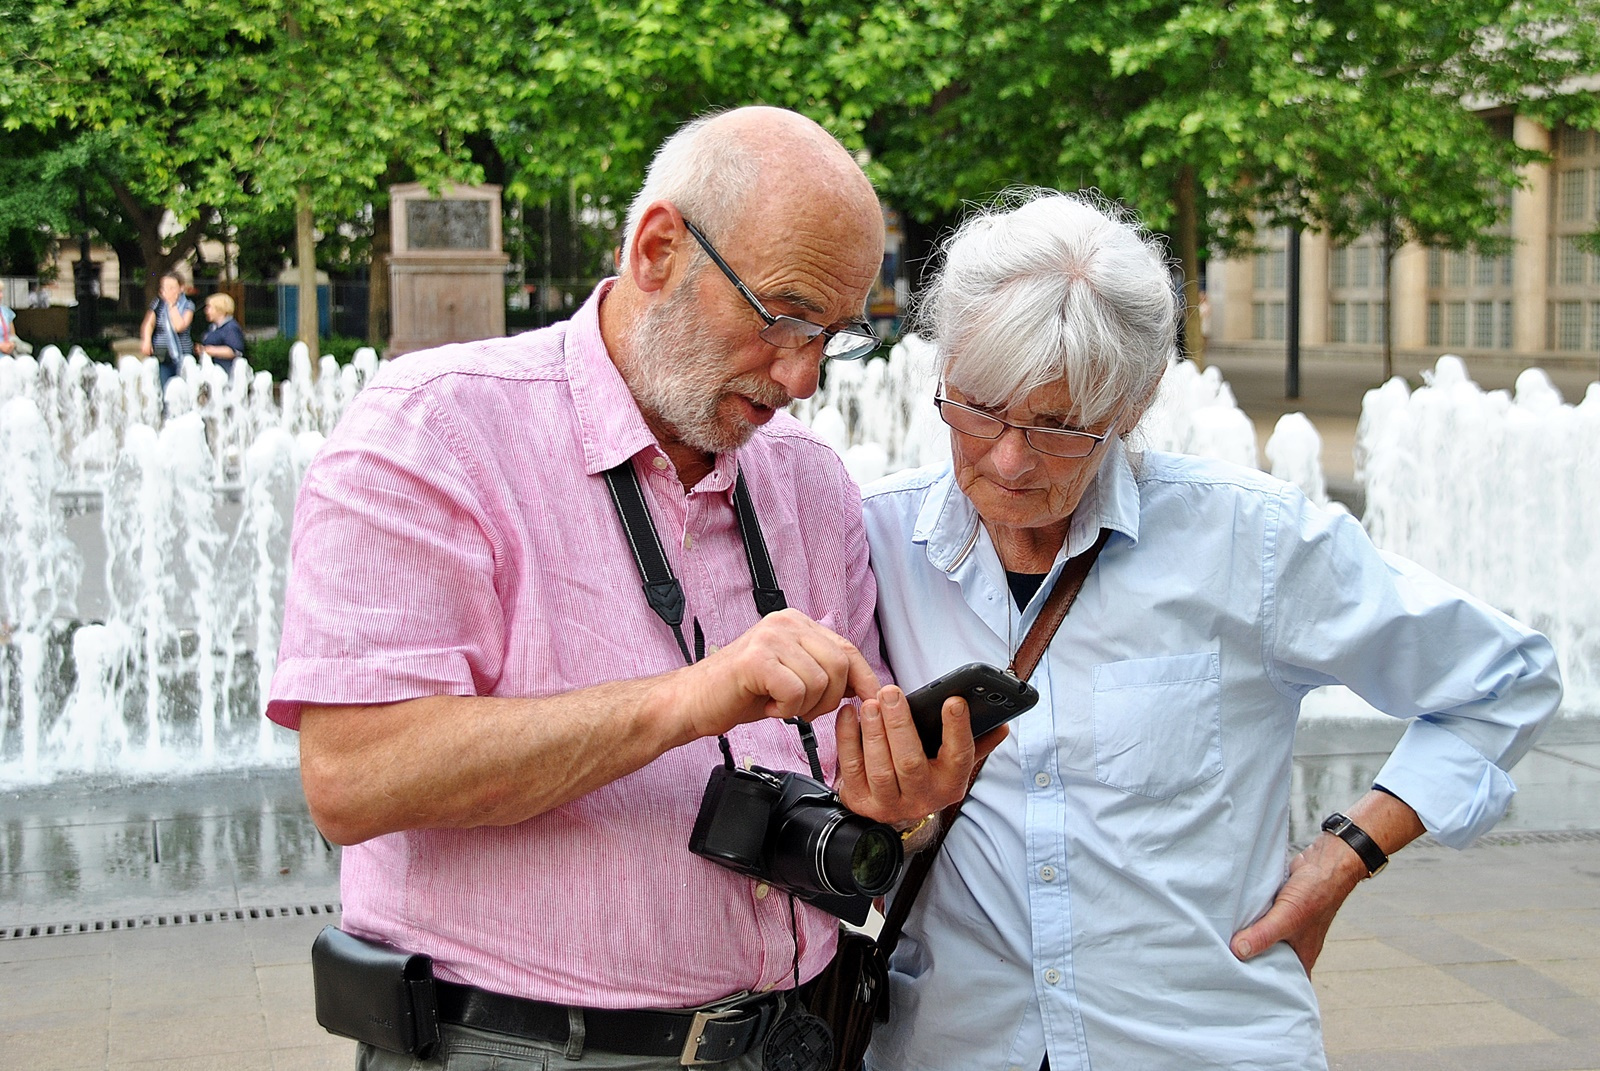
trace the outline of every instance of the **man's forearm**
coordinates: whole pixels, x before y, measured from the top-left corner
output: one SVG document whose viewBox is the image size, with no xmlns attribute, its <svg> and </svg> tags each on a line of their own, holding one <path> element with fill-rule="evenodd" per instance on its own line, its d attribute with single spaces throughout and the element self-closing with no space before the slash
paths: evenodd
<svg viewBox="0 0 1600 1071">
<path fill-rule="evenodd" d="M 677 743 L 660 699 L 662 677 L 615 683 L 544 699 L 436 696 L 377 706 L 304 706 L 300 733 L 302 778 L 313 818 L 329 840 L 348 845 L 402 829 L 511 825 L 533 817 L 639 769 Z"/>
</svg>

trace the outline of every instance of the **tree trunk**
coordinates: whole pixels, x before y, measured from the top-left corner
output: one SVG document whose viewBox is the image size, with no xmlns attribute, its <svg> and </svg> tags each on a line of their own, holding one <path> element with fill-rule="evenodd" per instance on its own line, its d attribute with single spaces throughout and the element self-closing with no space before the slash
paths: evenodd
<svg viewBox="0 0 1600 1071">
<path fill-rule="evenodd" d="M 373 230 L 369 274 L 368 342 L 381 352 L 387 344 L 390 331 L 391 299 L 390 290 L 389 256 L 392 251 L 390 205 L 387 200 L 373 206 Z"/>
<path fill-rule="evenodd" d="M 298 281 L 298 304 L 297 335 L 308 347 L 313 379 L 317 376 L 320 353 L 313 208 L 310 187 L 302 186 L 298 188 L 296 222 L 296 238 Z"/>
<path fill-rule="evenodd" d="M 1392 264 L 1395 252 L 1394 245 L 1394 216 L 1392 210 L 1384 221 L 1382 241 L 1383 287 L 1383 313 L 1381 319 L 1383 363 L 1383 383 L 1393 377 L 1393 350 L 1392 329 L 1393 325 L 1392 302 L 1393 297 Z"/>
<path fill-rule="evenodd" d="M 1183 352 L 1200 368 L 1205 368 L 1205 343 L 1200 312 L 1201 291 L 1199 286 L 1197 197 L 1194 168 L 1187 165 L 1180 168 L 1174 192 L 1175 208 L 1175 235 L 1182 276 L 1182 289 L 1184 301 L 1183 330 Z"/>
</svg>

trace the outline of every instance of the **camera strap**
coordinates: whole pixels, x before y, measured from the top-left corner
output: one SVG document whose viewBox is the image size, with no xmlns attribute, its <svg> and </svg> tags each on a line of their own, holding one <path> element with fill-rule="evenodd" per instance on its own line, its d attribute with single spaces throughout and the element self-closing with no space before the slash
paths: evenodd
<svg viewBox="0 0 1600 1071">
<path fill-rule="evenodd" d="M 671 628 L 687 665 L 704 657 L 704 640 L 697 618 L 694 623 L 696 645 L 692 654 L 682 629 L 686 601 L 681 584 L 673 573 L 643 495 L 643 490 L 631 459 L 603 472 L 639 571 L 646 600 L 654 612 Z M 752 598 L 761 617 L 787 608 L 787 600 L 781 590 L 742 470 L 736 476 L 733 497 L 733 507 L 752 580 Z M 797 718 L 791 720 L 800 734 L 814 777 L 825 781 L 814 733 L 809 723 Z M 718 736 L 726 766 L 734 767 L 731 749 L 725 736 Z"/>
<path fill-rule="evenodd" d="M 603 472 L 642 579 L 644 594 L 653 611 L 672 629 L 687 664 L 698 660 L 691 653 L 682 631 L 685 601 L 681 585 L 672 572 L 648 507 L 636 472 L 630 460 Z M 761 617 L 787 607 L 786 597 L 779 586 L 742 470 L 736 477 L 733 499 L 734 510 L 752 579 L 753 600 Z"/>
</svg>

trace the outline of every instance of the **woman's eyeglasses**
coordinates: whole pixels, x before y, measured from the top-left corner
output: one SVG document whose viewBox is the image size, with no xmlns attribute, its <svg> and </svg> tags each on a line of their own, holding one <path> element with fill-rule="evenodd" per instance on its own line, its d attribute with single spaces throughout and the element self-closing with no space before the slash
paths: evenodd
<svg viewBox="0 0 1600 1071">
<path fill-rule="evenodd" d="M 950 427 L 963 434 L 987 440 L 999 439 L 1009 427 L 1022 432 L 1028 445 L 1041 453 L 1062 458 L 1083 458 L 1091 454 L 1099 443 L 1107 439 L 1110 433 L 1098 434 L 1079 430 L 1014 424 L 990 413 L 936 394 L 935 402 L 942 420 Z"/>
</svg>

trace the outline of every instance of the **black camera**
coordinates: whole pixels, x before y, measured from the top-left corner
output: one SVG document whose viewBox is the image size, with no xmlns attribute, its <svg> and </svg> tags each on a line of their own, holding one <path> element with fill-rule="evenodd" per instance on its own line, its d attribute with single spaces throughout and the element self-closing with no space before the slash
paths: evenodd
<svg viewBox="0 0 1600 1071">
<path fill-rule="evenodd" d="M 757 766 L 745 771 L 725 764 L 712 770 L 688 847 L 692 852 L 729 868 L 776 885 L 842 919 L 860 925 L 866 920 L 872 898 L 890 890 L 898 879 L 904 860 L 900 837 L 892 827 L 855 815 L 840 803 L 835 793 L 819 780 L 795 772 L 776 772 Z"/>
</svg>

